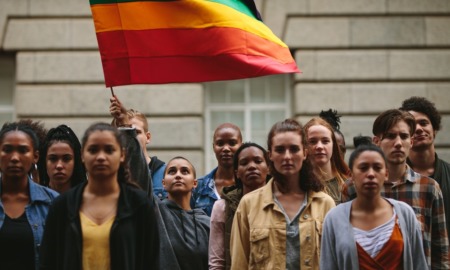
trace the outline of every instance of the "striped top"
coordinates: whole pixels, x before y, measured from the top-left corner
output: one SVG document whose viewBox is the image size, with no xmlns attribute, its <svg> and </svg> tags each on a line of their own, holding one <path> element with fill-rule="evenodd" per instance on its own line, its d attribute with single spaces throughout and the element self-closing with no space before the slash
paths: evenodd
<svg viewBox="0 0 450 270">
<path fill-rule="evenodd" d="M 390 239 L 392 233 L 395 225 L 396 217 L 395 208 L 394 213 L 390 220 L 385 223 L 374 228 L 368 231 L 359 229 L 360 228 L 353 227 L 354 237 L 357 243 L 373 258 L 375 258 L 389 239 Z"/>
</svg>

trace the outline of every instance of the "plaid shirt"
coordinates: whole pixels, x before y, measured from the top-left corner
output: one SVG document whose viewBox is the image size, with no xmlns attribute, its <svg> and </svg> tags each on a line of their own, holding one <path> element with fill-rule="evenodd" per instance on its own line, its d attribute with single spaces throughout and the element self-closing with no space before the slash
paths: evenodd
<svg viewBox="0 0 450 270">
<path fill-rule="evenodd" d="M 447 234 L 446 222 L 442 192 L 437 182 L 431 178 L 423 176 L 415 172 L 407 165 L 407 169 L 404 176 L 403 181 L 395 183 L 385 182 L 381 192 L 382 197 L 390 198 L 405 202 L 412 207 L 416 215 L 422 226 L 423 240 L 423 244 L 426 258 L 430 269 L 449 269 L 450 265 L 449 260 L 449 244 Z M 342 202 L 356 198 L 356 193 L 353 181 L 349 179 L 345 183 L 342 192 Z"/>
</svg>

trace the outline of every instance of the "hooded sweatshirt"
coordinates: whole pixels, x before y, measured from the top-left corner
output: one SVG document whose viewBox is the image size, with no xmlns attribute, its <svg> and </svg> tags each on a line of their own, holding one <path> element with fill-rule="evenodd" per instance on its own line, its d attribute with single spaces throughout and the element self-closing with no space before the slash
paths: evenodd
<svg viewBox="0 0 450 270">
<path fill-rule="evenodd" d="M 174 202 L 170 200 L 161 201 L 157 198 L 153 196 L 153 200 L 156 205 L 155 210 L 157 215 L 158 227 L 160 238 L 160 265 L 161 269 L 181 269 L 185 270 L 192 269 L 201 270 L 203 269 L 208 270 L 208 244 L 209 238 L 210 218 L 200 209 L 188 210 L 184 210 Z"/>
</svg>

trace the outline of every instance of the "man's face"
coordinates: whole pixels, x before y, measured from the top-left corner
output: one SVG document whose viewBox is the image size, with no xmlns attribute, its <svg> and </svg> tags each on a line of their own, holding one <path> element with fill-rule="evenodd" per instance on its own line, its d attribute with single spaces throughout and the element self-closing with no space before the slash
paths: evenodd
<svg viewBox="0 0 450 270">
<path fill-rule="evenodd" d="M 434 129 L 428 116 L 422 113 L 414 111 L 408 111 L 414 116 L 416 123 L 416 130 L 413 136 L 413 150 L 417 151 L 431 147 L 433 145 L 436 133 Z"/>
<path fill-rule="evenodd" d="M 140 120 L 136 118 L 132 118 L 131 117 L 130 122 L 135 129 L 136 129 L 137 137 L 137 138 L 141 145 L 142 151 L 143 151 L 145 156 L 148 156 L 146 146 L 149 142 L 150 144 L 150 139 L 151 137 L 150 132 L 145 132 L 144 127 L 144 123 Z"/>
<path fill-rule="evenodd" d="M 405 121 L 401 120 L 394 125 L 383 135 L 379 135 L 374 137 L 374 143 L 380 147 L 383 151 L 389 164 L 398 165 L 406 163 L 406 160 L 409 154 L 409 152 L 412 146 L 412 139 L 410 135 L 410 129 Z"/>
</svg>

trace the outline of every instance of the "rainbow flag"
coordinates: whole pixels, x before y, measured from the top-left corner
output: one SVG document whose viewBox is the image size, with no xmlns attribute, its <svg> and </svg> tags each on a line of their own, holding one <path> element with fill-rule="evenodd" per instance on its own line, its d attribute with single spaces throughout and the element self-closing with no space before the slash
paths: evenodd
<svg viewBox="0 0 450 270">
<path fill-rule="evenodd" d="M 186 0 L 170 1 L 90 0 L 91 8 L 107 87 L 132 84 L 146 84 L 200 82 L 238 79 L 285 73 L 295 73 L 299 71 L 288 47 L 261 21 L 253 0 Z"/>
</svg>

